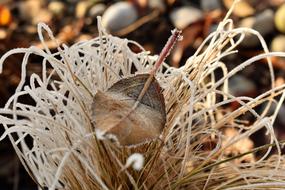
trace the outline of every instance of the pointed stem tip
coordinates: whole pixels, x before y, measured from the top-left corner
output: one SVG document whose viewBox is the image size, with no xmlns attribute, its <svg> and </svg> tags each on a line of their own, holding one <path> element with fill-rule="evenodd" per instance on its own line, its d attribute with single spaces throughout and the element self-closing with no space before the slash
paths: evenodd
<svg viewBox="0 0 285 190">
<path fill-rule="evenodd" d="M 134 108 L 137 107 L 138 104 L 141 100 L 148 89 L 153 80 L 155 74 L 159 68 L 160 66 L 169 54 L 176 42 L 182 40 L 182 36 L 181 35 L 182 31 L 175 28 L 175 29 L 171 31 L 172 34 L 168 40 L 166 44 L 162 50 L 160 54 L 158 59 L 154 65 L 153 71 L 152 69 L 150 73 L 149 73 L 150 75 L 145 84 L 141 92 L 138 97 L 136 104 L 135 103 Z"/>
<path fill-rule="evenodd" d="M 168 40 L 166 44 L 162 50 L 158 59 L 155 64 L 153 69 L 150 74 L 155 74 L 159 68 L 160 66 L 169 54 L 177 41 L 181 41 L 183 38 L 183 36 L 181 36 L 182 31 L 175 28 L 171 32 L 172 34 Z"/>
</svg>

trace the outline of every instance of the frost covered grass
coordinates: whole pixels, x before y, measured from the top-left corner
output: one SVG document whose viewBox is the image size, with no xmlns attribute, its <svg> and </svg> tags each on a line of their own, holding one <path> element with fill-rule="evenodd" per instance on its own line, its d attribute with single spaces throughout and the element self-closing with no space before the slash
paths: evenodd
<svg viewBox="0 0 285 190">
<path fill-rule="evenodd" d="M 43 50 L 35 47 L 14 49 L 5 54 L 0 60 L 1 72 L 5 58 L 17 53 L 24 53 L 22 64 L 22 79 L 15 93 L 0 111 L 0 120 L 5 129 L 0 139 L 9 138 L 22 163 L 39 187 L 53 189 L 214 189 L 285 189 L 285 159 L 280 150 L 282 145 L 274 135 L 273 124 L 285 95 L 285 85 L 276 86 L 270 57 L 275 56 L 285 57 L 285 52 L 269 52 L 264 40 L 256 31 L 246 28 L 233 28 L 233 23 L 227 16 L 214 33 L 210 34 L 194 55 L 188 59 L 184 66 L 177 69 L 164 64 L 156 73 L 156 77 L 163 90 L 166 105 L 167 121 L 160 139 L 135 147 L 121 147 L 113 142 L 114 137 L 98 131 L 93 124 L 92 103 L 97 90 L 105 91 L 113 84 L 121 79 L 150 71 L 158 56 L 151 56 L 136 42 L 118 38 L 107 34 L 98 22 L 99 36 L 92 40 L 76 43 L 70 47 L 58 44 L 57 52 L 53 53 L 47 48 L 43 33 L 47 33 L 49 37 L 57 43 L 50 29 L 44 24 L 38 24 L 39 36 L 44 48 Z M 228 79 L 256 61 L 264 58 L 268 59 L 268 71 L 271 77 L 272 89 L 254 98 L 242 96 L 237 98 L 228 92 Z M 235 48 L 241 43 L 247 33 L 252 33 L 258 37 L 264 49 L 264 53 L 239 64 L 236 68 L 228 71 L 227 66 L 221 59 L 237 52 Z M 241 150 L 235 148 L 237 144 L 248 140 L 249 136 L 262 128 L 266 130 L 271 143 L 260 147 L 247 146 Z M 26 67 L 32 54 L 42 57 L 42 75 L 32 74 L 26 86 Z M 22 96 L 29 96 L 35 101 L 34 105 L 28 105 L 18 100 Z M 232 102 L 237 102 L 242 106 L 230 112 L 224 108 Z M 240 116 L 246 113 L 256 118 L 253 122 L 241 121 Z M 142 53 L 133 53 L 129 48 L 130 43 L 140 47 Z M 253 154 L 260 150 L 266 150 L 263 156 L 256 158 Z M 254 108 L 259 105 L 266 105 L 260 114 Z M 218 70 L 222 71 L 223 77 L 216 78 L 214 72 Z M 226 134 L 227 129 L 235 133 L 230 140 Z M 274 146 L 277 150 L 277 154 L 269 156 Z M 275 106 L 275 112 L 270 114 L 268 109 Z"/>
</svg>

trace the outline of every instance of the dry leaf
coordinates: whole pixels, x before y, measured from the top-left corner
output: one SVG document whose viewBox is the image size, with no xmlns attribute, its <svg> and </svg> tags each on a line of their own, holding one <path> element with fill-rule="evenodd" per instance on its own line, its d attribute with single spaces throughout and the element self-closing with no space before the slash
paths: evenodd
<svg viewBox="0 0 285 190">
<path fill-rule="evenodd" d="M 133 108 L 150 74 L 141 74 L 133 77 L 123 79 L 114 84 L 114 85 L 105 92 L 99 91 L 96 93 L 93 103 L 93 114 L 95 121 L 95 128 L 107 133 L 114 135 L 122 146 L 129 146 L 141 144 L 158 138 L 164 128 L 166 121 L 165 104 L 163 95 L 161 92 L 161 88 L 155 78 L 154 78 L 138 106 L 134 110 Z"/>
<path fill-rule="evenodd" d="M 100 134 L 112 134 L 122 146 L 132 146 L 144 143 L 159 137 L 165 125 L 166 121 L 165 103 L 161 88 L 154 76 L 158 69 L 170 52 L 176 42 L 182 39 L 180 30 L 174 29 L 171 36 L 161 52 L 159 57 L 155 63 L 153 69 L 147 74 L 142 74 L 120 80 L 111 87 L 105 92 L 98 91 L 93 100 L 93 115 L 95 130 L 100 131 Z"/>
</svg>

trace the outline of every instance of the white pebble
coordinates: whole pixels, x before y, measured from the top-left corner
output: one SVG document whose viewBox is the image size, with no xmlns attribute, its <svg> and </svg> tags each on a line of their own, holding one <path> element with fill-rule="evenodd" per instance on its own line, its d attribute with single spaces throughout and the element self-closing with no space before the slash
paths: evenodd
<svg viewBox="0 0 285 190">
<path fill-rule="evenodd" d="M 183 6 L 185 7 L 178 8 L 174 10 L 170 13 L 170 18 L 174 26 L 179 29 L 183 29 L 185 28 L 192 23 L 196 22 L 197 21 L 203 17 L 203 15 L 202 11 L 196 8 L 189 6 Z"/>
<path fill-rule="evenodd" d="M 65 4 L 59 1 L 53 1 L 49 3 L 48 8 L 54 15 L 63 15 L 64 13 L 65 8 Z"/>
<path fill-rule="evenodd" d="M 112 32 L 119 31 L 119 30 L 124 28 L 136 21 L 138 17 L 138 14 L 136 9 L 133 4 L 132 4 L 128 2 L 119 2 L 110 6 L 105 12 L 102 17 L 102 24 L 108 31 Z"/>
</svg>

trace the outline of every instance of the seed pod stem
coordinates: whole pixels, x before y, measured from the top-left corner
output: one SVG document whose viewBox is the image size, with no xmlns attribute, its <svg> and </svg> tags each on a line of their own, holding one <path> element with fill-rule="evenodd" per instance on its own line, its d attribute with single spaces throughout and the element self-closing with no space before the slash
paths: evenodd
<svg viewBox="0 0 285 190">
<path fill-rule="evenodd" d="M 172 34 L 168 40 L 166 44 L 162 50 L 159 56 L 159 57 L 154 65 L 154 68 L 150 71 L 150 75 L 143 88 L 140 94 L 139 95 L 137 100 L 133 108 L 137 107 L 137 106 L 145 94 L 148 89 L 150 85 L 153 80 L 155 74 L 163 62 L 169 54 L 172 49 L 177 41 L 182 39 L 181 32 L 182 34 L 182 31 L 175 28 L 172 32 Z"/>
</svg>

